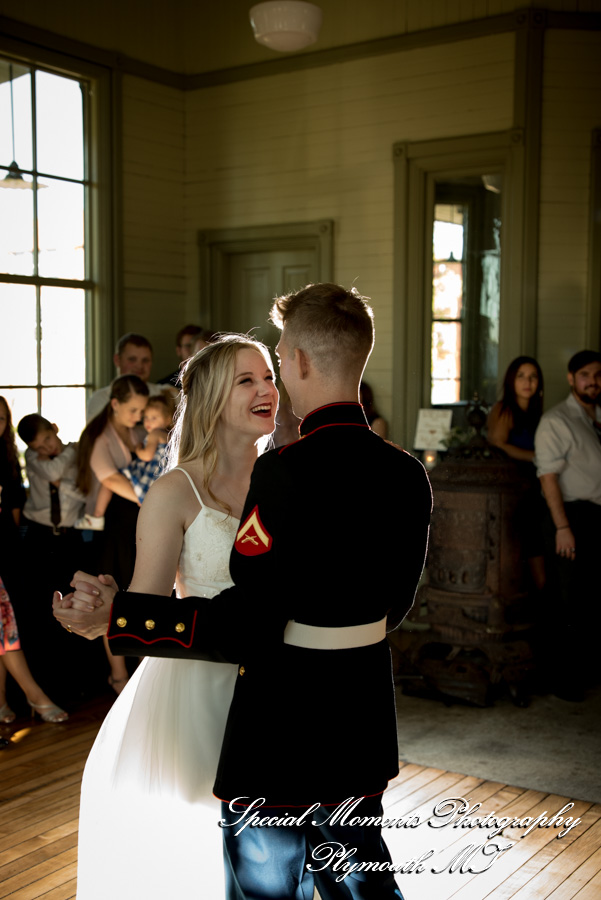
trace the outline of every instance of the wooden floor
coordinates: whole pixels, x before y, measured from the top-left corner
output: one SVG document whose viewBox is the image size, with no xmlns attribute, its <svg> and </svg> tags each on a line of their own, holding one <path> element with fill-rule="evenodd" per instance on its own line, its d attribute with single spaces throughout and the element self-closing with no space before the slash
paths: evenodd
<svg viewBox="0 0 601 900">
<path fill-rule="evenodd" d="M 399 776 L 391 784 L 385 798 L 386 815 L 393 819 L 420 821 L 416 827 L 388 827 L 384 832 L 395 866 L 406 868 L 398 879 L 406 900 L 485 900 L 533 900 L 540 897 L 550 900 L 599 900 L 601 896 L 601 806 L 576 800 L 573 808 L 562 815 L 582 818 L 563 838 L 556 837 L 561 829 L 536 827 L 525 836 L 526 823 L 520 828 L 507 828 L 495 839 L 487 828 L 454 827 L 459 815 L 449 821 L 434 815 L 434 807 L 450 798 L 470 799 L 470 817 L 492 814 L 514 818 L 553 816 L 571 801 L 567 798 L 403 762 Z M 79 785 L 85 760 L 108 704 L 101 700 L 82 709 L 63 725 L 50 725 L 20 720 L 12 726 L 0 726 L 0 734 L 11 741 L 0 753 L 0 897 L 15 900 L 68 900 L 75 897 Z M 484 856 L 481 846 L 486 842 L 508 848 L 498 855 Z M 212 900 L 200 891 L 198 900 Z M 427 820 L 436 821 L 441 827 L 432 827 Z M 478 801 L 483 807 L 472 811 Z"/>
</svg>

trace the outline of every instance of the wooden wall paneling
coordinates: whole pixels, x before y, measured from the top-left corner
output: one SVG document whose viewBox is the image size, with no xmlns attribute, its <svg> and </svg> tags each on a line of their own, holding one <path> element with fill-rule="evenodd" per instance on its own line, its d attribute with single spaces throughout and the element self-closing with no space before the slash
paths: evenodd
<svg viewBox="0 0 601 900">
<path fill-rule="evenodd" d="M 551 28 L 546 32 L 543 90 L 540 213 L 540 234 L 538 316 L 538 357 L 545 375 L 545 406 L 549 407 L 565 398 L 567 363 L 572 354 L 587 346 L 598 347 L 601 293 L 598 289 L 599 243 L 595 243 L 593 206 L 598 202 L 598 184 L 595 165 L 596 151 L 591 148 L 592 134 L 601 121 L 601 33 L 576 30 L 561 31 Z"/>
<path fill-rule="evenodd" d="M 587 319 L 585 329 L 585 345 L 592 348 L 601 348 L 601 128 L 594 128 L 591 135 L 591 169 L 590 192 L 588 257 Z"/>
</svg>

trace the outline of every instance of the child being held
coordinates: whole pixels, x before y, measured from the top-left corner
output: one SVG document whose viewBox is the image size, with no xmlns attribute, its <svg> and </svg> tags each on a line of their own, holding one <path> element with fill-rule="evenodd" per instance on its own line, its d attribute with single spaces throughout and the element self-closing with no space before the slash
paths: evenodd
<svg viewBox="0 0 601 900">
<path fill-rule="evenodd" d="M 129 466 L 120 471 L 132 482 L 133 489 L 140 503 L 144 500 L 150 486 L 161 474 L 166 453 L 167 443 L 174 415 L 174 401 L 170 396 L 162 394 L 149 398 L 143 416 L 143 425 L 147 435 L 143 443 L 136 447 L 135 456 Z M 104 515 L 112 496 L 112 491 L 101 484 L 93 515 L 83 515 L 75 524 L 75 529 L 104 530 Z"/>
</svg>

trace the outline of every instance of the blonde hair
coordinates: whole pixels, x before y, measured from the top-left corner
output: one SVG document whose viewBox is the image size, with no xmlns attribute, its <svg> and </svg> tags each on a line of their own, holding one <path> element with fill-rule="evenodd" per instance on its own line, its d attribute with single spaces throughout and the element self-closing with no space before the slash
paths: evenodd
<svg viewBox="0 0 601 900">
<path fill-rule="evenodd" d="M 180 399 L 175 416 L 173 429 L 170 436 L 168 469 L 195 460 L 201 460 L 203 467 L 203 486 L 211 498 L 230 513 L 230 508 L 213 494 L 210 488 L 210 482 L 217 466 L 218 456 L 216 431 L 218 423 L 229 398 L 234 382 L 237 356 L 239 351 L 249 349 L 262 355 L 269 368 L 273 370 L 268 348 L 248 335 L 236 334 L 221 334 L 213 342 L 198 352 L 185 363 L 180 374 L 182 387 Z M 267 444 L 268 436 L 262 443 Z"/>
</svg>

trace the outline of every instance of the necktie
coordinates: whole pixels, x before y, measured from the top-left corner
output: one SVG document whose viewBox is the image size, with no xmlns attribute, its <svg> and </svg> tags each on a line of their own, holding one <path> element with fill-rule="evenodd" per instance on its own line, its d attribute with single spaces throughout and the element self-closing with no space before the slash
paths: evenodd
<svg viewBox="0 0 601 900">
<path fill-rule="evenodd" d="M 59 527 L 61 519 L 61 512 L 59 490 L 54 484 L 50 483 L 49 487 L 50 489 L 50 501 L 51 505 L 50 514 L 54 535 L 60 534 Z"/>
</svg>

